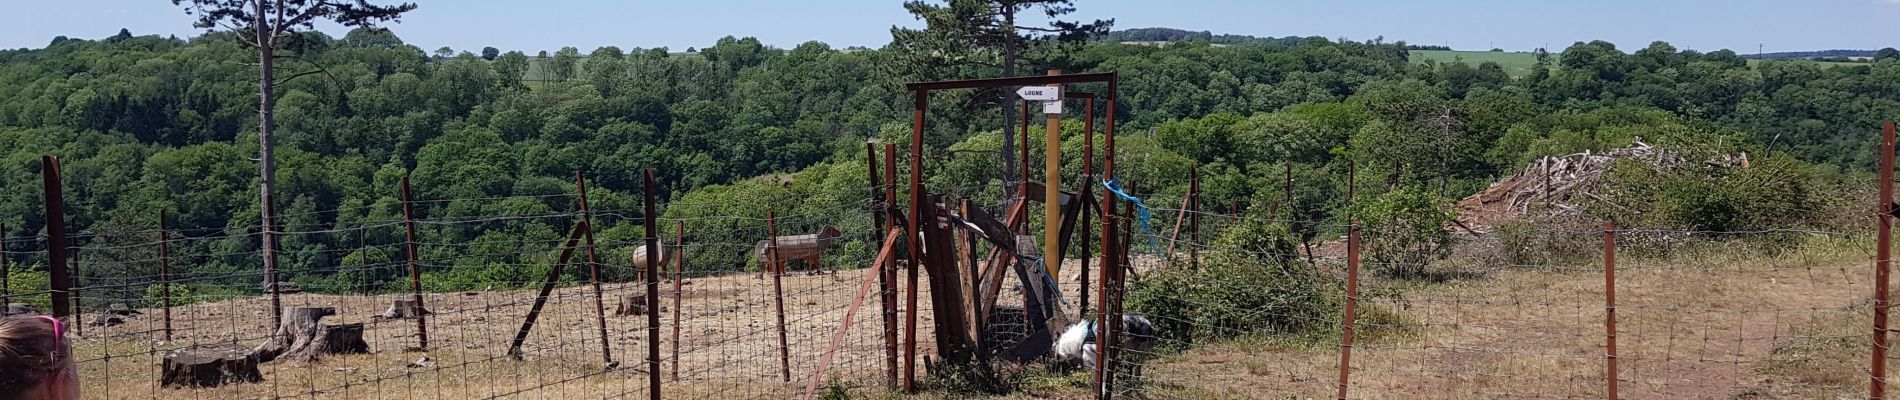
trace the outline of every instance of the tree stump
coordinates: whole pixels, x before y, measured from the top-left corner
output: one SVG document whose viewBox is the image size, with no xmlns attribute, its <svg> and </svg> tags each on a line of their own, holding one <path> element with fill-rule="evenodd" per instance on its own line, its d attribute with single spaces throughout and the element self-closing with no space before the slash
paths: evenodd
<svg viewBox="0 0 1900 400">
<path fill-rule="evenodd" d="M 667 310 L 663 307 L 651 307 L 647 302 L 647 298 L 642 294 L 625 294 L 620 297 L 620 301 L 615 310 L 615 315 L 620 316 L 633 316 L 644 315 L 649 312 L 665 312 Z M 658 311 L 653 310 L 657 308 Z"/>
<path fill-rule="evenodd" d="M 5 308 L 4 313 L 0 313 L 0 316 L 25 315 L 34 315 L 39 314 L 38 310 L 27 304 L 21 303 L 9 303 Z"/>
<path fill-rule="evenodd" d="M 321 318 L 336 314 L 335 307 L 301 307 L 287 309 L 282 319 L 284 323 L 271 339 L 253 349 L 252 354 L 258 362 L 270 362 L 284 357 L 313 363 L 323 354 L 368 353 L 367 345 L 362 338 L 363 324 L 324 325 L 320 323 Z"/>
<path fill-rule="evenodd" d="M 312 345 L 306 347 L 304 351 L 287 353 L 286 357 L 302 359 L 308 361 L 314 361 L 322 354 L 369 354 L 369 346 L 363 338 L 365 327 L 363 323 L 351 323 L 335 325 L 325 324 L 318 329 L 317 338 Z"/>
<path fill-rule="evenodd" d="M 413 299 L 396 299 L 388 309 L 377 317 L 385 319 L 409 319 L 433 314 L 432 312 L 422 307 Z"/>
<path fill-rule="evenodd" d="M 167 353 L 163 360 L 161 384 L 166 387 L 216 387 L 228 383 L 252 383 L 261 382 L 263 378 L 257 366 L 258 362 L 256 358 L 243 349 L 214 347 L 191 347 L 177 349 Z"/>
</svg>

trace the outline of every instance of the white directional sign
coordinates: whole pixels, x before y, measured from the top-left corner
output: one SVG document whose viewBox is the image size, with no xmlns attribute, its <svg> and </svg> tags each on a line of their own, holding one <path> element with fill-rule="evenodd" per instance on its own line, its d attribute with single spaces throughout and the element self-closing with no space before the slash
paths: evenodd
<svg viewBox="0 0 1900 400">
<path fill-rule="evenodd" d="M 1060 89 L 1056 87 L 1046 86 L 1026 86 L 1018 89 L 1016 93 L 1024 100 L 1029 101 L 1056 101 L 1060 99 Z"/>
</svg>

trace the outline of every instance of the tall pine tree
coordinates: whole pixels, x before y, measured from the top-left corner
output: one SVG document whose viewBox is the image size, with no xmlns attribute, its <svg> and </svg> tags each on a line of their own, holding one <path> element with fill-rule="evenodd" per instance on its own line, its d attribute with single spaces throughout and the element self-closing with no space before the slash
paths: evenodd
<svg viewBox="0 0 1900 400">
<path fill-rule="evenodd" d="M 198 17 L 193 26 L 210 30 L 225 30 L 234 33 L 241 43 L 257 50 L 259 74 L 258 81 L 259 105 L 258 135 L 259 141 L 259 178 L 261 241 L 265 286 L 272 294 L 273 326 L 281 325 L 281 304 L 276 294 L 278 285 L 277 242 L 274 196 L 275 170 L 272 132 L 276 99 L 275 86 L 280 83 L 275 74 L 277 51 L 293 39 L 298 31 L 312 29 L 317 21 L 331 21 L 347 27 L 370 26 L 383 21 L 398 21 L 401 15 L 416 8 L 411 2 L 388 6 L 372 4 L 366 0 L 170 0 L 177 6 L 184 7 L 187 14 Z M 305 74 L 300 72 L 283 79 L 288 80 Z"/>
<path fill-rule="evenodd" d="M 923 30 L 892 27 L 893 44 L 906 59 L 904 63 L 918 69 L 906 73 L 920 79 L 941 79 L 946 71 L 970 67 L 995 68 L 998 78 L 1022 74 L 1018 64 L 1028 49 L 1049 45 L 1059 51 L 1106 34 L 1113 26 L 1113 19 L 1088 22 L 1066 21 L 1059 19 L 1076 11 L 1073 0 L 949 0 L 944 4 L 918 0 L 905 2 L 904 7 L 918 19 L 927 23 Z M 1015 138 L 1011 133 L 1017 100 L 1013 89 L 997 92 L 1001 112 L 1002 144 L 1000 151 L 1004 183 L 1015 177 Z M 1018 16 L 1036 8 L 1049 20 L 1045 27 L 1024 24 Z M 1006 183 L 1003 189 L 1005 200 L 1014 195 L 1015 189 Z"/>
</svg>

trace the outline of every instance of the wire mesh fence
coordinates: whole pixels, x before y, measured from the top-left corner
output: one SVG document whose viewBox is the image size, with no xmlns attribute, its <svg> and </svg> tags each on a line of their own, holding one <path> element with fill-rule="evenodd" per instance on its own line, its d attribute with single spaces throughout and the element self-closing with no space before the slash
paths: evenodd
<svg viewBox="0 0 1900 400">
<path fill-rule="evenodd" d="M 1312 223 L 1269 216 L 1202 213 L 1203 224 L 1216 229 L 1209 241 L 1195 243 L 1157 231 L 1152 238 L 1176 249 L 1172 254 L 1141 254 L 1143 238 L 1131 245 L 1129 307 L 1154 323 L 1157 345 L 1121 342 L 1122 357 L 1143 367 L 1118 369 L 1114 393 L 1135 398 L 1606 398 L 1829 398 L 1865 395 L 1867 388 L 1872 276 L 1865 268 L 1875 249 L 1872 231 L 1793 229 L 1715 232 L 1602 226 L 1578 220 L 1548 220 L 1450 236 L 1452 247 L 1436 257 L 1419 259 L 1416 254 L 1433 252 L 1415 241 L 1380 239 L 1417 234 L 1403 229 L 1333 224 L 1319 229 L 1350 234 L 1307 245 L 1237 247 L 1250 228 Z M 1272 276 L 1317 275 L 1324 299 L 1308 306 L 1259 301 L 1257 297 L 1302 295 L 1289 289 L 1302 279 L 1267 280 L 1230 268 L 1236 263 Z M 1187 289 L 1170 279 L 1198 279 L 1202 287 Z M 1199 266 L 1188 263 L 1187 249 L 1197 249 Z"/>
<path fill-rule="evenodd" d="M 810 391 L 883 392 L 893 386 L 885 321 L 910 311 L 882 309 L 885 292 L 897 293 L 868 263 L 887 238 L 873 228 L 871 203 L 862 198 L 761 215 L 694 214 L 691 199 L 671 202 L 682 217 L 659 217 L 644 210 L 584 209 L 584 197 L 562 194 L 417 201 L 413 214 L 397 204 L 285 214 L 277 232 L 282 282 L 266 286 L 257 228 L 156 228 L 111 232 L 77 232 L 63 237 L 70 279 L 58 286 L 47 277 L 46 237 L 2 237 L 9 266 L 6 300 L 40 311 L 71 316 L 77 365 L 87 392 L 114 398 L 627 398 L 650 396 L 649 373 L 663 374 L 662 394 L 673 397 L 788 398 Z M 317 351 L 318 357 L 263 360 L 254 356 L 297 326 L 272 322 L 279 304 L 287 321 L 303 309 L 321 310 L 311 325 L 356 345 Z M 172 367 L 174 353 L 244 354 L 255 364 L 258 380 L 233 370 L 202 385 L 172 376 L 190 369 Z M 643 252 L 650 222 L 662 249 L 651 302 Z M 51 310 L 52 298 L 70 295 L 69 309 Z M 773 198 L 747 198 L 738 205 L 787 203 Z M 932 330 L 926 301 L 919 330 Z M 776 263 L 765 255 L 779 248 L 789 253 Z M 336 222 L 297 223 L 302 215 Z M 657 353 L 646 347 L 657 337 L 664 344 Z M 925 337 L 919 351 L 929 353 L 934 344 Z M 849 317 L 855 329 L 840 330 Z"/>
<path fill-rule="evenodd" d="M 719 198 L 674 197 L 659 211 L 584 206 L 580 194 L 414 200 L 408 213 L 399 201 L 285 214 L 278 230 L 282 283 L 266 287 L 257 227 L 165 227 L 162 214 L 148 227 L 71 231 L 64 239 L 70 283 L 52 283 L 44 254 L 54 242 L 44 235 L 0 238 L 8 269 L 6 298 L 45 309 L 58 294 L 70 294 L 76 358 L 87 391 L 115 398 L 633 398 L 653 396 L 652 373 L 662 397 L 793 398 L 817 394 L 871 395 L 898 390 L 907 376 L 934 377 L 929 389 L 961 384 L 943 358 L 939 319 L 961 313 L 977 360 L 1025 374 L 1073 374 L 1091 367 L 1011 359 L 1023 347 L 1045 356 L 1057 335 L 1106 314 L 1125 313 L 1145 320 L 1104 329 L 1127 335 L 1105 347 L 1109 395 L 1142 398 L 1600 398 L 1616 394 L 1635 397 L 1838 397 L 1867 391 L 1872 276 L 1861 269 L 1876 252 L 1871 233 L 1849 227 L 1710 232 L 1597 225 L 1598 221 L 1556 216 L 1478 226 L 1412 226 L 1384 221 L 1339 222 L 1322 216 L 1350 210 L 1350 199 L 1313 204 L 1299 199 L 1377 189 L 1291 187 L 1256 194 L 1247 204 L 1206 202 L 1198 182 L 1134 182 L 1159 189 L 1089 183 L 1062 262 L 1045 264 L 1034 234 L 1046 220 L 1027 199 L 1002 207 L 963 200 L 994 197 L 994 187 L 929 187 L 931 220 L 911 221 L 895 197 L 910 190 L 886 177 L 843 197 L 812 199 L 792 190 L 731 193 Z M 286 334 L 273 320 L 273 294 L 284 309 L 330 309 L 320 328 L 359 332 L 362 348 L 256 363 L 261 380 L 210 387 L 168 385 L 168 355 L 197 351 L 254 352 Z M 933 287 L 905 224 L 948 233 L 960 281 Z M 1017 244 L 1004 246 L 975 225 L 987 219 L 1008 220 Z M 1048 272 L 1057 316 L 1038 316 L 1038 270 Z M 966 308 L 941 315 L 934 288 L 957 288 Z M 1073 383 L 1052 397 L 1083 397 L 1096 383 Z M 644 259 L 649 239 L 659 248 L 656 265 Z M 1104 216 L 1100 201 L 1117 202 L 1116 213 Z M 1126 194 L 1093 198 L 1111 187 Z"/>
</svg>

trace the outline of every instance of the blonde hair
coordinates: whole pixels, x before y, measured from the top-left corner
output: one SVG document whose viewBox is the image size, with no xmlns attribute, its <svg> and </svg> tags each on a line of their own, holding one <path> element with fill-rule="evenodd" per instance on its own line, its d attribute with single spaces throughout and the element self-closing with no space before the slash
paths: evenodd
<svg viewBox="0 0 1900 400">
<path fill-rule="evenodd" d="M 0 319 L 0 399 L 12 399 L 48 380 L 63 369 L 70 354 L 53 323 L 37 316 L 14 316 Z"/>
</svg>

